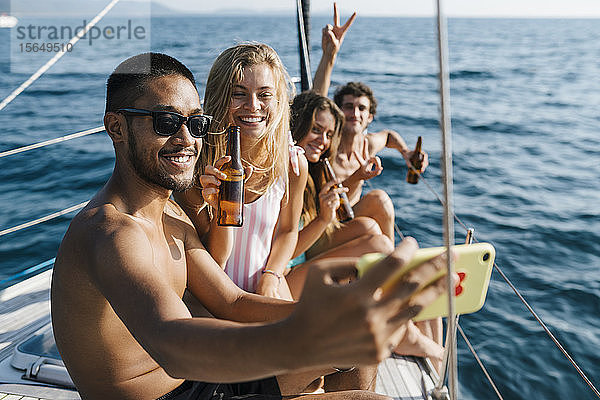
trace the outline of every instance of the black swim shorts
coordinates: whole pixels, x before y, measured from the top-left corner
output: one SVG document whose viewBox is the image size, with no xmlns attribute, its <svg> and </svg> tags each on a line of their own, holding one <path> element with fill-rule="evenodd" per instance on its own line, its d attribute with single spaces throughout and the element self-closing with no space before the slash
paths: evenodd
<svg viewBox="0 0 600 400">
<path fill-rule="evenodd" d="M 280 400 L 282 399 L 279 387 L 275 377 L 265 379 L 240 383 L 220 384 L 190 381 L 186 381 L 170 392 L 162 396 L 158 400 Z"/>
</svg>

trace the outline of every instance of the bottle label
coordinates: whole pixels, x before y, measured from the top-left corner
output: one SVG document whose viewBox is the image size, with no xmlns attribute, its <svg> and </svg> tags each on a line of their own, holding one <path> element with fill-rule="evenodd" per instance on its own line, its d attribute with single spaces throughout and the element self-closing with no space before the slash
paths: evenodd
<svg viewBox="0 0 600 400">
<path fill-rule="evenodd" d="M 238 182 L 243 180 L 243 174 L 236 175 L 230 174 L 228 174 L 226 178 L 222 179 L 222 181 L 231 182 Z"/>
<path fill-rule="evenodd" d="M 234 182 L 241 181 L 244 179 L 244 175 L 243 170 L 227 169 L 223 169 L 225 170 L 220 171 L 226 174 L 226 178 L 222 179 L 222 181 L 227 181 Z"/>
</svg>

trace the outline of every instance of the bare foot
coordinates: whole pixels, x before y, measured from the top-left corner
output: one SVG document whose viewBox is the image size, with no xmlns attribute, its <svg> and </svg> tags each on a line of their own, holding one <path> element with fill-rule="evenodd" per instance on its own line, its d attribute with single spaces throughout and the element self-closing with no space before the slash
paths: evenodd
<svg viewBox="0 0 600 400">
<path fill-rule="evenodd" d="M 440 370 L 443 358 L 444 348 L 433 340 L 421 332 L 413 322 L 409 321 L 406 325 L 406 331 L 402 339 L 393 352 L 399 355 L 405 355 L 421 357 L 428 357 L 432 362 L 436 370 Z"/>
</svg>

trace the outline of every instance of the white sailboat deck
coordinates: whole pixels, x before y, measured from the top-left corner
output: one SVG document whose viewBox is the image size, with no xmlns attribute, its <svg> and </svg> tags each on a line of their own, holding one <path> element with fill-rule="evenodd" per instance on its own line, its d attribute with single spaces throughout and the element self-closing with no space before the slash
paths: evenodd
<svg viewBox="0 0 600 400">
<path fill-rule="evenodd" d="M 24 372 L 15 369 L 10 366 L 10 360 L 15 348 L 19 343 L 50 322 L 50 284 L 52 271 L 48 270 L 19 283 L 0 291 L 0 400 L 36 400 L 40 399 L 59 400 L 75 400 L 81 397 L 74 391 L 28 381 L 20 379 Z M 394 357 L 386 360 L 380 364 L 378 373 L 377 386 L 377 392 L 388 395 L 398 400 L 419 399 L 427 399 L 427 393 L 431 392 L 434 385 L 429 374 L 429 370 L 422 360 L 411 357 Z"/>
</svg>

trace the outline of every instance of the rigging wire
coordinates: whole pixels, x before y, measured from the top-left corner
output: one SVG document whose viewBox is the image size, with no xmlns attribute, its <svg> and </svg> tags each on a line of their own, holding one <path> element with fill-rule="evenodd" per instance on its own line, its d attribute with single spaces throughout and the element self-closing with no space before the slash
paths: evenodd
<svg viewBox="0 0 600 400">
<path fill-rule="evenodd" d="M 573 358 L 564 347 L 534 310 L 524 297 L 496 262 L 493 263 L 494 269 L 499 273 L 502 278 L 509 286 L 524 305 L 540 325 L 549 337 L 572 365 L 581 377 L 599 399 L 600 397 L 600 392 L 591 381 Z M 407 166 L 421 177 L 420 178 L 423 182 L 443 205 L 443 201 L 439 195 L 435 190 L 411 163 Z M 454 213 L 453 217 L 464 229 L 468 231 L 468 228 L 464 222 Z M 480 242 L 474 235 L 473 238 L 474 242 Z"/>
<path fill-rule="evenodd" d="M 0 152 L 0 158 L 39 148 L 81 137 L 101 132 L 102 132 L 106 129 L 102 126 L 98 127 L 75 133 L 56 138 L 41 142 L 21 147 L 6 151 Z"/>
<path fill-rule="evenodd" d="M 532 315 L 541 326 L 554 343 L 576 370 L 582 378 L 598 398 L 600 398 L 600 393 L 588 377 L 554 335 L 543 321 L 520 293 L 517 289 L 499 267 L 494 262 L 494 266 L 505 281 L 511 288 L 523 303 Z"/>
<path fill-rule="evenodd" d="M 451 355 L 449 349 L 448 345 L 448 341 L 451 335 L 447 334 L 446 337 L 446 342 L 444 346 L 444 354 L 441 371 L 440 375 L 438 379 L 435 387 L 432 393 L 432 397 L 436 400 L 446 400 L 449 396 L 446 389 L 444 391 L 444 383 L 448 369 L 448 363 Z M 474 229 L 468 229 L 464 243 L 467 245 L 472 244 L 473 240 Z M 454 322 L 454 328 L 453 337 L 456 337 L 456 329 L 459 328 L 459 319 L 460 315 L 456 314 Z M 475 358 L 478 358 L 477 354 Z M 490 377 L 490 382 L 492 382 Z"/>
<path fill-rule="evenodd" d="M 483 372 L 491 385 L 497 396 L 501 400 L 503 400 L 503 398 L 496 386 L 494 382 L 488 372 L 478 355 L 465 334 L 461 326 L 457 323 L 457 327 L 461 335 L 480 367 Z"/>
<path fill-rule="evenodd" d="M 61 216 L 77 210 L 82 208 L 89 202 L 86 201 L 79 204 L 69 207 L 65 209 L 48 215 L 25 223 L 9 228 L 0 231 L 0 237 L 23 229 L 42 223 Z"/>
<path fill-rule="evenodd" d="M 39 78 L 43 74 L 49 69 L 61 58 L 67 53 L 67 48 L 71 46 L 66 45 L 62 50 L 58 52 L 23 83 L 3 100 L 0 103 L 0 110 L 2 110 L 20 94 Z M 119 0 L 113 0 L 95 17 L 89 22 L 83 30 L 77 32 L 77 34 L 67 43 L 73 46 L 98 22 L 114 7 Z"/>
</svg>

